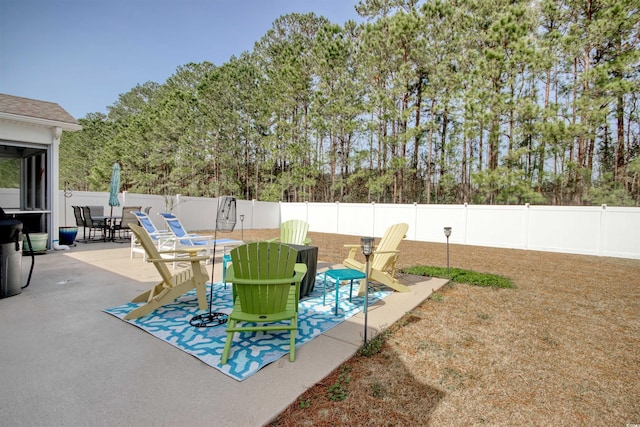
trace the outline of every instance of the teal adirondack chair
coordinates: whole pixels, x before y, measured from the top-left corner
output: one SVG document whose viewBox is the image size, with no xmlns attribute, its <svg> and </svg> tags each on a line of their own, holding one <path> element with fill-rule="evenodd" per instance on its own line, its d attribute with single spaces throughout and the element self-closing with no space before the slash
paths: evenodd
<svg viewBox="0 0 640 427">
<path fill-rule="evenodd" d="M 304 278 L 307 268 L 305 264 L 296 262 L 297 252 L 294 248 L 278 243 L 265 241 L 246 244 L 233 249 L 230 253 L 231 263 L 227 270 L 226 281 L 232 283 L 233 289 L 234 306 L 227 324 L 227 336 L 220 364 L 227 364 L 235 332 L 246 332 L 284 330 L 290 330 L 290 362 L 295 361 L 295 339 L 298 326 L 298 310 L 300 282 Z M 288 325 L 284 321 L 289 320 Z"/>
<path fill-rule="evenodd" d="M 311 239 L 307 237 L 309 225 L 306 221 L 293 219 L 286 221 L 281 224 L 281 235 L 282 236 L 268 240 L 287 244 L 304 245 L 311 245 Z"/>
</svg>

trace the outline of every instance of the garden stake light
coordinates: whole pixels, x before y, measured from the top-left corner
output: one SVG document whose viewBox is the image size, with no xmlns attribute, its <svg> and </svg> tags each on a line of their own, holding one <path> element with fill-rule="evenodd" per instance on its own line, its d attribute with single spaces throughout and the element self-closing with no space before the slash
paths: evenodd
<svg viewBox="0 0 640 427">
<path fill-rule="evenodd" d="M 369 272 L 369 258 L 372 252 L 374 239 L 373 237 L 362 237 L 361 242 L 362 252 L 365 257 L 366 261 L 365 274 L 365 296 L 363 312 L 364 312 L 364 343 L 366 346 L 367 340 L 367 328 L 368 306 L 368 294 Z"/>
<path fill-rule="evenodd" d="M 447 241 L 447 278 L 450 279 L 449 256 L 449 238 L 451 234 L 452 228 L 450 227 L 444 227 L 444 233 L 446 237 Z"/>
</svg>

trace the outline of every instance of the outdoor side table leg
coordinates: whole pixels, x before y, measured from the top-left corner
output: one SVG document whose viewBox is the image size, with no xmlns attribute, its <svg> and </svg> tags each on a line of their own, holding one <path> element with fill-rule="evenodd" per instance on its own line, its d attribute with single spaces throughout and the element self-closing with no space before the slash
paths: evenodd
<svg viewBox="0 0 640 427">
<path fill-rule="evenodd" d="M 327 276 L 325 272 L 324 276 L 323 287 L 323 305 L 326 305 L 326 286 Z"/>
<path fill-rule="evenodd" d="M 231 260 L 230 254 L 225 253 L 223 256 L 222 263 L 223 266 L 222 279 L 224 285 L 224 289 L 228 288 L 227 287 L 226 276 L 227 264 L 232 261 Z"/>
<path fill-rule="evenodd" d="M 334 312 L 336 317 L 338 315 L 339 297 L 339 292 L 340 280 L 336 278 L 335 280 L 335 284 L 336 288 L 335 291 L 336 293 L 335 310 Z"/>
</svg>

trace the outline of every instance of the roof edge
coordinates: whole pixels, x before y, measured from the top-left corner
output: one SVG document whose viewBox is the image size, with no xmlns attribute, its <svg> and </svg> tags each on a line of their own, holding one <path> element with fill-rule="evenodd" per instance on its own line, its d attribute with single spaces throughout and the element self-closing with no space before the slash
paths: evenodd
<svg viewBox="0 0 640 427">
<path fill-rule="evenodd" d="M 76 123 L 72 123 L 53 120 L 33 117 L 9 113 L 4 112 L 0 112 L 0 119 L 4 119 L 19 122 L 50 128 L 60 127 L 64 130 L 69 131 L 78 131 L 82 129 L 82 126 Z"/>
</svg>

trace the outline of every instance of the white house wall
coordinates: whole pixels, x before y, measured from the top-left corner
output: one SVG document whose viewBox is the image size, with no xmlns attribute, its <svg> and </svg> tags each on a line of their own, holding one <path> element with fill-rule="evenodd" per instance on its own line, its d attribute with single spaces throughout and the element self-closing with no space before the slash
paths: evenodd
<svg viewBox="0 0 640 427">
<path fill-rule="evenodd" d="M 20 190 L 18 189 L 0 188 L 0 206 L 4 209 L 19 209 L 20 205 Z"/>
<path fill-rule="evenodd" d="M 46 225 L 49 236 L 48 246 L 50 247 L 51 241 L 58 239 L 58 229 L 55 225 L 61 221 L 59 210 L 59 200 L 54 189 L 58 187 L 58 179 L 59 175 L 58 162 L 58 150 L 60 138 L 62 131 L 61 127 L 46 127 L 12 120 L 0 119 L 0 146 L 5 145 L 17 146 L 24 145 L 33 145 L 47 152 L 47 162 L 46 166 L 47 182 L 47 198 L 48 202 L 45 211 Z"/>
<path fill-rule="evenodd" d="M 52 145 L 52 133 L 51 129 L 40 126 L 35 126 L 22 123 L 20 124 L 6 120 L 2 120 L 0 128 L 0 140 L 5 140 L 18 143 L 24 142 L 48 145 Z"/>
</svg>

